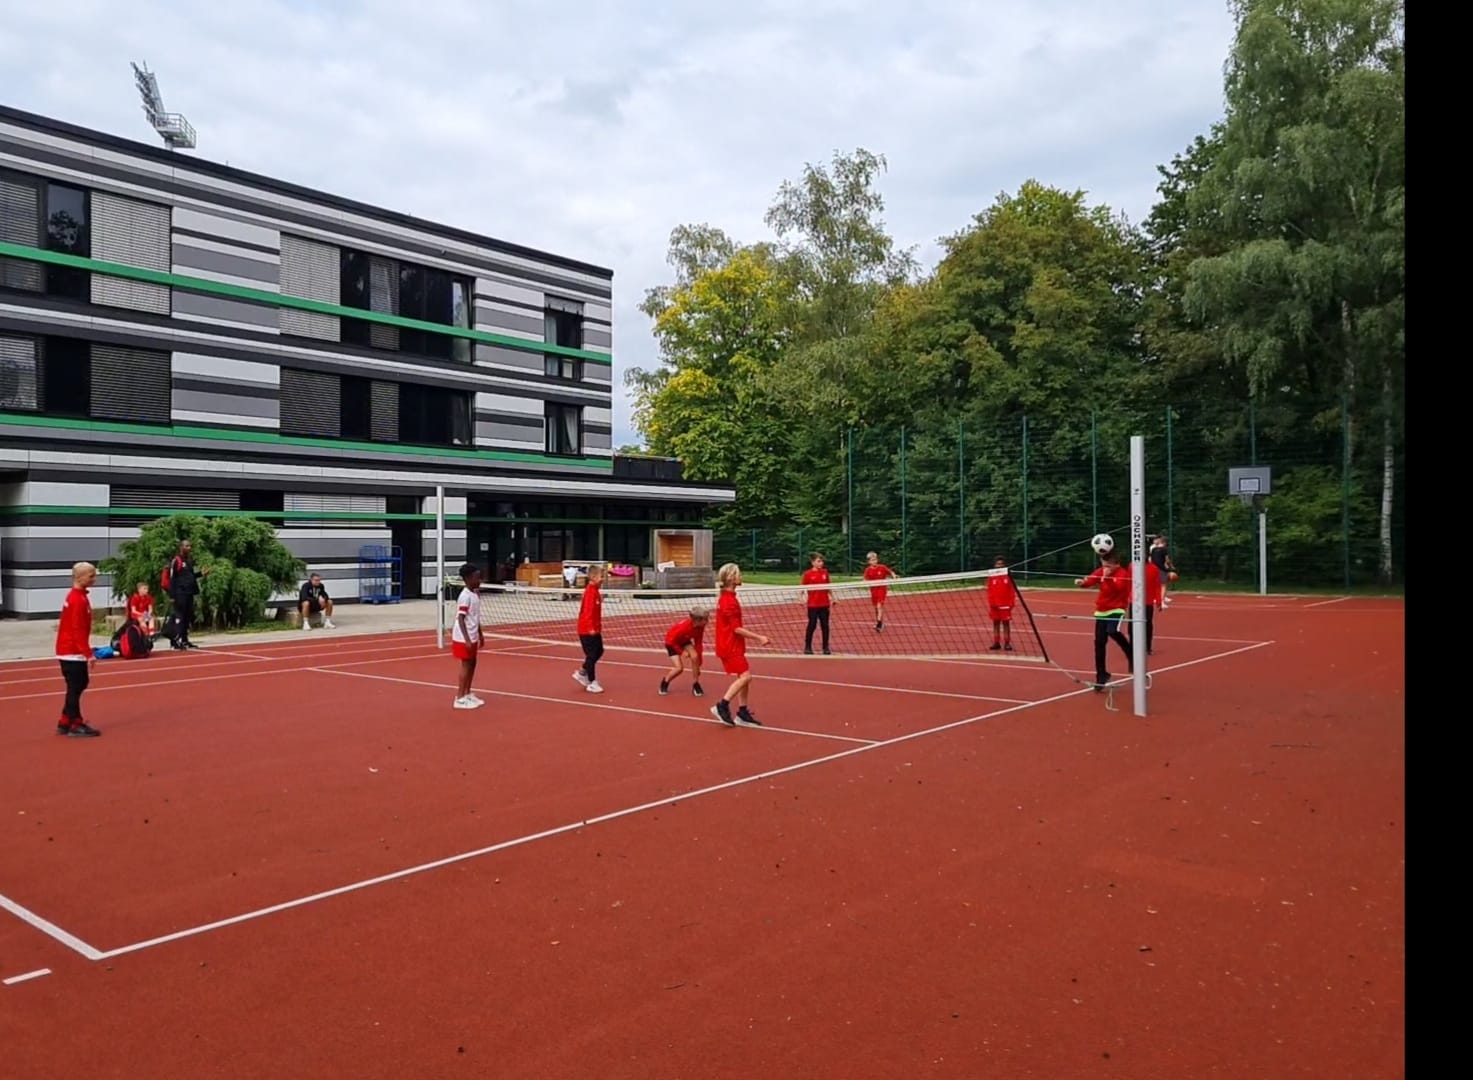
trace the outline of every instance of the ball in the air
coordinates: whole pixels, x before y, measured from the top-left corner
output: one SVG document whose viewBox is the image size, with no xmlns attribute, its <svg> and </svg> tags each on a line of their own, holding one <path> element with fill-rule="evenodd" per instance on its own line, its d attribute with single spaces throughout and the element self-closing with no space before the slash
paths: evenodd
<svg viewBox="0 0 1473 1080">
<path fill-rule="evenodd" d="M 1112 536 L 1102 533 L 1094 536 L 1090 542 L 1093 549 L 1096 553 L 1102 555 L 1113 551 L 1115 545 Z"/>
</svg>

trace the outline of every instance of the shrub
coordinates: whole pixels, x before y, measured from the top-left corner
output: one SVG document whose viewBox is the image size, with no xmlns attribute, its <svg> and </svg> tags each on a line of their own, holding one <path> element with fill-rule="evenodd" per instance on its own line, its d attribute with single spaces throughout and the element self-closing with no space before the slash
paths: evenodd
<svg viewBox="0 0 1473 1080">
<path fill-rule="evenodd" d="M 151 521 L 141 529 L 139 538 L 122 543 L 118 556 L 103 560 L 98 569 L 111 575 L 113 594 L 121 600 L 133 592 L 140 581 L 147 581 L 157 598 L 156 605 L 161 617 L 166 616 L 170 605 L 160 586 L 160 574 L 176 553 L 181 539 L 191 540 L 196 568 L 211 570 L 201 581 L 195 616 L 196 626 L 220 629 L 244 626 L 260 618 L 273 592 L 293 590 L 305 572 L 305 565 L 290 553 L 269 523 L 253 518 L 207 518 L 187 513 Z"/>
</svg>

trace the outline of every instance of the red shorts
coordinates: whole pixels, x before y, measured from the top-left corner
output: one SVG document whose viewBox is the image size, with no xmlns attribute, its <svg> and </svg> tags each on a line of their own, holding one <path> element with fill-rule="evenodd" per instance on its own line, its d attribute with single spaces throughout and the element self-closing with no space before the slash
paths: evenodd
<svg viewBox="0 0 1473 1080">
<path fill-rule="evenodd" d="M 458 660 L 465 661 L 474 660 L 477 656 L 479 645 L 470 645 L 457 641 L 452 641 L 452 654 Z"/>
<path fill-rule="evenodd" d="M 885 602 L 888 591 L 888 587 L 871 587 L 870 594 L 872 603 L 877 604 Z"/>
<path fill-rule="evenodd" d="M 725 673 L 729 675 L 738 676 L 748 673 L 750 668 L 745 652 L 743 651 L 720 657 Z"/>
<path fill-rule="evenodd" d="M 1011 622 L 1012 610 L 1010 607 L 996 607 L 990 607 L 990 616 L 993 622 Z"/>
</svg>

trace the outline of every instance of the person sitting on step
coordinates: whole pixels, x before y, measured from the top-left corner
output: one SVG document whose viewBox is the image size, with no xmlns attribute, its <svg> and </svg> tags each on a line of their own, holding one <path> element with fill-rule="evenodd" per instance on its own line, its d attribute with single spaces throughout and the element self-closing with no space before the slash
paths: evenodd
<svg viewBox="0 0 1473 1080">
<path fill-rule="evenodd" d="M 302 585 L 299 594 L 299 607 L 302 619 L 302 631 L 312 630 L 312 618 L 321 614 L 323 629 L 334 629 L 335 625 L 332 621 L 333 603 L 319 574 L 313 572 L 307 582 Z"/>
</svg>

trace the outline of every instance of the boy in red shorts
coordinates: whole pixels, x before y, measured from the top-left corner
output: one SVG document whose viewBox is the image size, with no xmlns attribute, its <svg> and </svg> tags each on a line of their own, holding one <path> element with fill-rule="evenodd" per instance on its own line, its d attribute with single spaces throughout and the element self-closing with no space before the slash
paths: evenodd
<svg viewBox="0 0 1473 1080">
<path fill-rule="evenodd" d="M 871 551 L 866 554 L 866 566 L 863 572 L 864 580 L 879 581 L 898 577 L 895 571 L 880 562 L 877 552 Z M 875 613 L 875 632 L 882 632 L 884 621 L 884 607 L 888 591 L 887 586 L 871 586 L 870 596 Z"/>
<path fill-rule="evenodd" d="M 486 703 L 471 691 L 481 642 L 479 589 L 481 584 L 481 570 L 473 564 L 466 563 L 459 568 L 464 587 L 458 597 L 457 613 L 452 633 L 452 654 L 461 663 L 457 693 L 453 708 L 458 709 L 473 709 L 481 707 Z"/>
<path fill-rule="evenodd" d="M 993 628 L 993 639 L 989 651 L 1013 651 L 1011 640 L 1011 625 L 1012 611 L 1018 596 L 1015 582 L 1006 571 L 1006 559 L 1002 556 L 996 556 L 993 567 L 1004 572 L 989 578 L 987 588 L 989 610 Z"/>
<path fill-rule="evenodd" d="M 671 627 L 665 637 L 665 646 L 671 661 L 671 668 L 661 680 L 659 691 L 661 696 L 668 695 L 670 683 L 681 675 L 688 665 L 692 674 L 692 691 L 694 696 L 704 696 L 700 680 L 704 633 L 707 624 L 708 614 L 705 608 L 697 607 L 691 610 L 688 617 Z"/>
<path fill-rule="evenodd" d="M 717 575 L 720 592 L 716 612 L 716 651 L 726 673 L 736 678 L 711 711 L 726 726 L 736 726 L 737 719 L 748 725 L 761 726 L 749 709 L 749 687 L 752 676 L 745 652 L 747 639 L 755 640 L 761 648 L 771 643 L 768 637 L 743 628 L 741 606 L 735 591 L 742 582 L 740 566 L 729 562 L 720 568 Z M 732 700 L 739 705 L 737 718 L 732 717 L 730 707 Z"/>
</svg>

